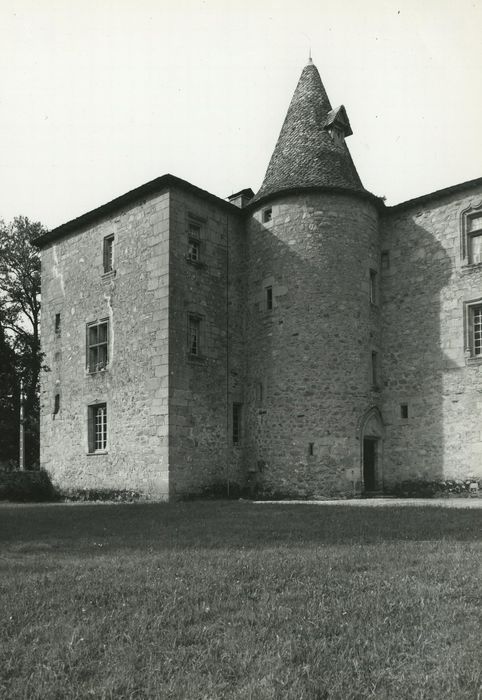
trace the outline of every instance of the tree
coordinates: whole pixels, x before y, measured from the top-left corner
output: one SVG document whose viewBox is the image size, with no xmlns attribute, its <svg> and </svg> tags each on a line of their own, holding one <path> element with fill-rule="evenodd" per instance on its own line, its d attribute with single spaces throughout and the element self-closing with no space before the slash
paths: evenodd
<svg viewBox="0 0 482 700">
<path fill-rule="evenodd" d="M 9 225 L 0 220 L 0 323 L 3 355 L 9 358 L 9 366 L 13 365 L 16 379 L 15 394 L 18 401 L 20 380 L 23 379 L 25 398 L 25 454 L 27 466 L 32 466 L 39 461 L 39 378 L 42 365 L 42 356 L 40 348 L 40 256 L 38 250 L 30 244 L 34 239 L 46 230 L 39 222 L 32 222 L 26 217 L 16 217 Z"/>
</svg>

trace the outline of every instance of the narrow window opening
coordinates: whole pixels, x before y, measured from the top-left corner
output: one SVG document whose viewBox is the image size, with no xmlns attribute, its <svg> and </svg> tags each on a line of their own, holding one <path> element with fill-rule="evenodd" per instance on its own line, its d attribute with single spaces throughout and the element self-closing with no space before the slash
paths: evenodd
<svg viewBox="0 0 482 700">
<path fill-rule="evenodd" d="M 408 405 L 406 404 L 401 404 L 400 407 L 400 413 L 401 417 L 403 420 L 407 420 L 409 415 L 408 409 Z"/>
<path fill-rule="evenodd" d="M 314 443 L 312 442 L 310 442 L 308 448 L 308 452 L 309 456 L 313 456 L 314 454 Z"/>
<path fill-rule="evenodd" d="M 271 286 L 270 286 L 266 288 L 266 309 L 268 310 L 272 310 L 273 308 L 273 291 Z"/>
<path fill-rule="evenodd" d="M 375 351 L 371 353 L 371 379 L 372 385 L 373 387 L 377 387 L 378 383 L 378 369 L 377 365 L 378 361 L 377 351 L 376 353 Z"/>
<path fill-rule="evenodd" d="M 377 304 L 377 272 L 374 270 L 370 270 L 369 292 L 370 302 L 372 304 Z"/>
<path fill-rule="evenodd" d="M 61 335 L 61 315 L 60 313 L 56 313 L 55 316 L 55 334 L 59 336 Z"/>
<path fill-rule="evenodd" d="M 263 223 L 271 222 L 272 218 L 272 208 L 270 207 L 265 209 L 264 209 L 262 213 L 262 219 Z"/>
<path fill-rule="evenodd" d="M 232 420 L 232 439 L 233 445 L 239 445 L 241 441 L 242 415 L 242 403 L 233 403 Z"/>
<path fill-rule="evenodd" d="M 189 354 L 197 356 L 201 355 L 201 345 L 200 338 L 201 322 L 200 318 L 194 315 L 188 315 L 188 350 Z"/>
<path fill-rule="evenodd" d="M 93 453 L 107 450 L 107 409 L 106 404 L 97 404 L 88 407 L 88 412 L 89 448 L 89 452 Z"/>
<path fill-rule="evenodd" d="M 57 415 L 59 413 L 60 407 L 60 395 L 61 394 L 57 393 L 54 398 L 54 406 L 53 415 Z"/>
<path fill-rule="evenodd" d="M 262 405 L 263 403 L 264 396 L 263 395 L 263 383 L 259 381 L 256 385 L 256 401 L 258 405 Z"/>
<path fill-rule="evenodd" d="M 104 273 L 112 272 L 114 268 L 114 235 L 111 235 L 104 238 L 103 245 L 103 265 Z"/>
</svg>

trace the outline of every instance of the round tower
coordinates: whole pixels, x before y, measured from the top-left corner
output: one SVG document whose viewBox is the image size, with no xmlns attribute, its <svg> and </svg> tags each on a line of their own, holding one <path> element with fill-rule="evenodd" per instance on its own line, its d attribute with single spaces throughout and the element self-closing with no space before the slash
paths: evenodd
<svg viewBox="0 0 482 700">
<path fill-rule="evenodd" d="M 316 67 L 310 62 L 302 72 L 261 188 L 250 205 L 248 232 L 247 359 L 248 371 L 246 426 L 248 469 L 264 493 L 285 495 L 331 496 L 379 490 L 383 482 L 382 451 L 383 426 L 378 409 L 380 370 L 378 291 L 379 266 L 378 211 L 379 201 L 363 188 L 344 139 L 352 133 L 344 106 L 332 109 Z"/>
</svg>

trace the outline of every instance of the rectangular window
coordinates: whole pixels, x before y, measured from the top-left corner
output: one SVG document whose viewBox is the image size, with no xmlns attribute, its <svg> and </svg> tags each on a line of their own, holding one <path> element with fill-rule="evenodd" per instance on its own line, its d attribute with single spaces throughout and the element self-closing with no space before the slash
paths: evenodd
<svg viewBox="0 0 482 700">
<path fill-rule="evenodd" d="M 272 208 L 270 207 L 265 209 L 264 209 L 262 213 L 262 221 L 263 223 L 267 223 L 271 221 L 272 219 Z"/>
<path fill-rule="evenodd" d="M 101 321 L 92 323 L 87 326 L 87 365 L 88 371 L 92 373 L 106 369 L 108 362 L 108 320 Z"/>
<path fill-rule="evenodd" d="M 97 404 L 88 407 L 88 419 L 89 423 L 88 428 L 89 436 L 89 452 L 93 453 L 107 450 L 107 411 L 106 404 Z"/>
<path fill-rule="evenodd" d="M 377 352 L 373 351 L 371 354 L 371 382 L 373 387 L 377 387 L 378 383 L 378 369 L 377 365 L 378 363 L 378 359 Z"/>
<path fill-rule="evenodd" d="M 482 357 L 482 304 L 468 306 L 469 318 L 469 344 L 470 355 L 473 357 Z"/>
<path fill-rule="evenodd" d="M 59 336 L 60 336 L 61 332 L 61 317 L 60 313 L 56 313 L 55 316 L 55 334 Z"/>
<path fill-rule="evenodd" d="M 201 320 L 199 316 L 194 315 L 190 314 L 188 317 L 188 351 L 190 355 L 194 355 L 199 356 L 201 353 Z"/>
<path fill-rule="evenodd" d="M 239 445 L 241 441 L 242 425 L 242 403 L 233 403 L 232 422 L 232 437 L 233 445 Z"/>
<path fill-rule="evenodd" d="M 53 415 L 57 415 L 59 413 L 60 407 L 60 395 L 61 394 L 57 393 L 54 398 L 54 406 Z"/>
<path fill-rule="evenodd" d="M 266 288 L 266 309 L 268 310 L 272 310 L 273 308 L 273 291 L 271 286 L 270 286 Z"/>
<path fill-rule="evenodd" d="M 196 263 L 200 261 L 200 241 L 193 238 L 189 238 L 188 245 L 188 249 L 187 258 L 190 262 L 194 262 Z"/>
<path fill-rule="evenodd" d="M 313 456 L 314 454 L 314 443 L 310 442 L 308 446 L 308 454 L 309 456 Z"/>
<path fill-rule="evenodd" d="M 467 217 L 467 235 L 468 263 L 473 264 L 482 263 L 482 214 L 478 213 L 475 215 Z"/>
<path fill-rule="evenodd" d="M 377 304 L 377 272 L 374 270 L 370 270 L 369 290 L 370 304 Z"/>
<path fill-rule="evenodd" d="M 259 381 L 256 385 L 256 402 L 259 407 L 263 404 L 263 383 Z"/>
<path fill-rule="evenodd" d="M 408 405 L 406 404 L 401 404 L 400 407 L 400 413 L 401 419 L 405 420 L 408 419 Z"/>
<path fill-rule="evenodd" d="M 114 268 L 114 235 L 111 235 L 104 238 L 103 243 L 103 267 L 104 273 L 112 272 Z"/>
</svg>

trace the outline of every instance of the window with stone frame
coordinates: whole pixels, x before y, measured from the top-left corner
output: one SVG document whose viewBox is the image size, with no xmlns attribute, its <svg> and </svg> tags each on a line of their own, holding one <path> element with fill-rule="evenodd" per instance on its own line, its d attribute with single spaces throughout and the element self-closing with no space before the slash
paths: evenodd
<svg viewBox="0 0 482 700">
<path fill-rule="evenodd" d="M 103 238 L 103 268 L 104 274 L 108 273 L 113 272 L 114 268 L 114 235 L 112 234 Z"/>
<path fill-rule="evenodd" d="M 201 263 L 201 254 L 202 226 L 201 222 L 195 221 L 188 221 L 188 245 L 186 259 L 191 263 L 197 264 Z"/>
<path fill-rule="evenodd" d="M 107 407 L 105 403 L 100 403 L 98 404 L 90 405 L 88 408 L 88 449 L 89 453 L 104 452 L 107 450 Z"/>
<path fill-rule="evenodd" d="M 468 265 L 475 265 L 482 264 L 482 204 L 477 207 L 470 207 L 461 213 L 461 255 L 463 260 L 463 264 Z"/>
<path fill-rule="evenodd" d="M 477 213 L 479 214 L 467 218 L 467 237 L 468 259 L 469 264 L 475 264 L 482 263 L 482 212 Z"/>
<path fill-rule="evenodd" d="M 466 305 L 467 337 L 467 343 L 466 350 L 468 351 L 469 357 L 473 358 L 482 359 L 482 300 L 474 303 L 470 303 Z"/>
<path fill-rule="evenodd" d="M 93 322 L 87 325 L 87 346 L 86 350 L 87 360 L 87 368 L 90 373 L 101 371 L 107 368 L 109 356 L 108 350 L 109 336 L 109 322 L 107 318 L 102 320 Z"/>
<path fill-rule="evenodd" d="M 201 356 L 202 352 L 201 330 L 202 320 L 199 315 L 190 313 L 188 317 L 187 335 L 188 351 L 189 355 L 194 356 Z"/>
</svg>

